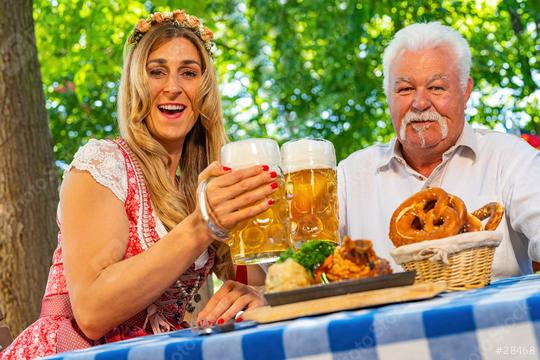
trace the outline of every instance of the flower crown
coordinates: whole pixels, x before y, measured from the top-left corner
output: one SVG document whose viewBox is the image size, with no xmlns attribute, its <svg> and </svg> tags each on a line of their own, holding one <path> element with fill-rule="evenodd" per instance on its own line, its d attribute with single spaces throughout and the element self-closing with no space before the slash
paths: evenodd
<svg viewBox="0 0 540 360">
<path fill-rule="evenodd" d="M 213 38 L 213 32 L 208 28 L 203 26 L 202 21 L 197 17 L 189 15 L 184 10 L 176 10 L 172 12 L 156 12 L 145 19 L 141 19 L 137 24 L 133 32 L 128 39 L 128 43 L 134 46 L 136 46 L 144 35 L 146 33 L 150 30 L 152 26 L 160 23 L 169 22 L 179 27 L 186 28 L 194 32 L 201 40 L 205 48 L 210 55 L 212 54 Z"/>
</svg>

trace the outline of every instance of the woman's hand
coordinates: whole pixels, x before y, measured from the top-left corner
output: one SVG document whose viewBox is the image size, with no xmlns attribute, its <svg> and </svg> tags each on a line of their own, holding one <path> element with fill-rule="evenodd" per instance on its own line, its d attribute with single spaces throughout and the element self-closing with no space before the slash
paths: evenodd
<svg viewBox="0 0 540 360">
<path fill-rule="evenodd" d="M 221 324 L 233 318 L 239 311 L 256 308 L 266 304 L 263 295 L 258 291 L 256 287 L 252 287 L 232 280 L 227 280 L 222 286 L 212 297 L 204 308 L 199 314 L 197 320 L 197 324 Z"/>
<path fill-rule="evenodd" d="M 255 216 L 267 210 L 274 202 L 269 196 L 276 190 L 277 186 L 276 180 L 277 174 L 273 171 L 269 171 L 268 166 L 262 165 L 258 165 L 240 170 L 233 170 L 223 167 L 219 163 L 215 162 L 207 167 L 199 176 L 199 182 L 212 177 L 208 182 L 206 189 L 206 194 L 209 211 L 212 221 L 225 230 L 232 230 L 237 223 Z"/>
</svg>

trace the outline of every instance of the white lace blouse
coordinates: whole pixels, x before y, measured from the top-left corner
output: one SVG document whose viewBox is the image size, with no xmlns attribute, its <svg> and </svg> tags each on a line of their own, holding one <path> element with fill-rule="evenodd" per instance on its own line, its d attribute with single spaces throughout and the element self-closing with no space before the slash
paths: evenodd
<svg viewBox="0 0 540 360">
<path fill-rule="evenodd" d="M 117 145 L 113 141 L 91 139 L 88 143 L 81 147 L 76 153 L 72 162 L 64 172 L 64 176 L 73 168 L 89 172 L 98 183 L 107 188 L 121 201 L 125 203 L 127 197 L 128 187 L 128 179 L 124 157 Z M 152 203 L 152 213 L 156 226 L 156 232 L 160 238 L 164 237 L 168 232 L 156 213 Z M 198 269 L 202 268 L 208 260 L 208 254 L 206 250 L 195 262 L 195 268 Z M 59 204 L 57 213 L 59 221 L 61 221 L 61 209 Z"/>
</svg>

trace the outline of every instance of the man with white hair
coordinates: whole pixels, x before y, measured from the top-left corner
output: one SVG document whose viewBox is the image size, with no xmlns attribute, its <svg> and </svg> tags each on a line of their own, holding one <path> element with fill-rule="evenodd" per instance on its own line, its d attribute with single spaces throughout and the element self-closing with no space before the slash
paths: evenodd
<svg viewBox="0 0 540 360">
<path fill-rule="evenodd" d="M 505 206 L 505 214 L 497 230 L 503 233 L 503 240 L 495 254 L 493 275 L 497 278 L 531 273 L 531 260 L 540 261 L 540 153 L 515 136 L 491 131 L 473 129 L 465 121 L 464 112 L 474 84 L 470 77 L 471 57 L 468 43 L 458 32 L 437 22 L 412 24 L 397 32 L 385 51 L 383 57 L 384 87 L 396 137 L 387 144 L 372 146 L 354 153 L 338 165 L 338 183 L 341 233 L 355 239 L 363 238 L 372 240 L 377 254 L 391 261 L 394 271 L 402 271 L 389 254 L 393 246 L 388 236 L 390 219 L 394 211 L 406 198 L 426 187 L 441 187 L 448 192 L 462 198 L 470 212 L 496 200 Z"/>
</svg>

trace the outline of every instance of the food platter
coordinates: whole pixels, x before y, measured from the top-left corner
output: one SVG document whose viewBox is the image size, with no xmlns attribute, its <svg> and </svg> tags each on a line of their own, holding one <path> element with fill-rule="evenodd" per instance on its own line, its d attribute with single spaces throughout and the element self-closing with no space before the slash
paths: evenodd
<svg viewBox="0 0 540 360">
<path fill-rule="evenodd" d="M 415 271 L 403 272 L 354 280 L 349 280 L 327 284 L 320 284 L 298 289 L 281 292 L 268 293 L 264 296 L 270 306 L 275 306 L 310 300 L 373 290 L 412 285 L 415 280 Z"/>
<path fill-rule="evenodd" d="M 260 323 L 268 323 L 299 318 L 301 317 L 322 315 L 339 311 L 354 310 L 370 307 L 387 305 L 392 304 L 429 299 L 436 296 L 447 289 L 447 284 L 444 282 L 424 282 L 405 286 L 389 287 L 321 298 L 290 303 L 282 305 L 271 306 L 269 305 L 247 310 L 242 315 L 244 320 L 251 320 Z"/>
</svg>

